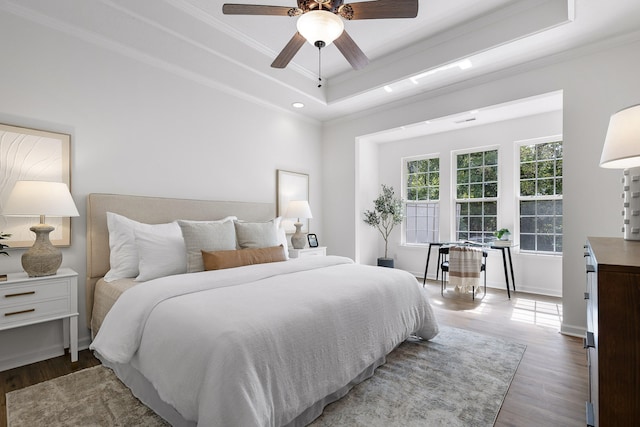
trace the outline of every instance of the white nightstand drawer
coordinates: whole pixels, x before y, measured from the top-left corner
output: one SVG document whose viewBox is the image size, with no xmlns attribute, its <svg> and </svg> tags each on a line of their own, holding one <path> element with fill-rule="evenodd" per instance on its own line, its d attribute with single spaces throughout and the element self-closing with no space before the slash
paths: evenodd
<svg viewBox="0 0 640 427">
<path fill-rule="evenodd" d="M 70 312 L 69 302 L 68 298 L 38 302 L 19 304 L 8 307 L 0 307 L 0 327 L 17 323 L 22 323 L 42 319 L 55 317 L 57 315 L 63 315 Z"/>
<path fill-rule="evenodd" d="M 293 248 L 289 249 L 289 258 L 299 258 L 315 256 L 326 256 L 326 247 L 318 247 L 314 248 L 294 249 Z"/>
<path fill-rule="evenodd" d="M 0 285 L 0 308 L 9 306 L 13 307 L 17 305 L 42 302 L 51 299 L 68 298 L 69 294 L 69 280 L 54 280 L 43 283 L 24 283 L 18 286 L 12 285 Z"/>
</svg>

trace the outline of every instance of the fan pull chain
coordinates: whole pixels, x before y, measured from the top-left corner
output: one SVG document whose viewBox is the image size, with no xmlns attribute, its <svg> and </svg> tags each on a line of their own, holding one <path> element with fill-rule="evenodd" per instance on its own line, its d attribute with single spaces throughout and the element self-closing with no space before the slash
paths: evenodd
<svg viewBox="0 0 640 427">
<path fill-rule="evenodd" d="M 318 59 L 318 86 L 316 87 L 320 88 L 322 87 L 321 68 L 321 50 L 326 44 L 322 41 L 317 41 L 313 44 L 318 48 L 319 61 Z"/>
</svg>

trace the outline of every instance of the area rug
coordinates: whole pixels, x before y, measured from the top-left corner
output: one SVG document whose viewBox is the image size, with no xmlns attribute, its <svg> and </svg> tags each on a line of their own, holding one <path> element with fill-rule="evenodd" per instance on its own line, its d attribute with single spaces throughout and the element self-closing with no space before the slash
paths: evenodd
<svg viewBox="0 0 640 427">
<path fill-rule="evenodd" d="M 386 364 L 377 369 L 373 376 L 352 389 L 344 398 L 326 407 L 322 415 L 312 423 L 312 427 L 339 426 L 492 426 L 525 350 L 526 346 L 463 330 L 445 327 L 433 341 L 409 340 L 403 343 L 387 357 Z M 96 366 L 26 388 L 7 393 L 8 426 L 159 426 L 167 424 L 136 399 L 111 371 L 101 366 Z"/>
</svg>

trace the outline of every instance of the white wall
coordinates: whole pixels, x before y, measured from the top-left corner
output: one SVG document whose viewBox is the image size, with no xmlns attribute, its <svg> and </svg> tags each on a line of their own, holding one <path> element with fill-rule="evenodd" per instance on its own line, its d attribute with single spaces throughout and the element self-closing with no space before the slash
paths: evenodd
<svg viewBox="0 0 640 427">
<path fill-rule="evenodd" d="M 330 162 L 336 173 L 331 177 L 325 177 L 323 190 L 325 195 L 324 218 L 326 224 L 333 224 L 324 231 L 324 241 L 336 253 L 351 256 L 355 253 L 355 230 L 359 226 L 344 219 L 356 218 L 355 213 L 367 207 L 354 204 L 354 178 L 349 173 L 356 163 L 356 139 L 361 136 L 404 125 L 559 90 L 564 90 L 563 134 L 564 138 L 564 210 L 563 297 L 564 313 L 562 331 L 571 334 L 583 334 L 586 323 L 585 306 L 583 299 L 585 270 L 583 256 L 583 245 L 588 235 L 609 236 L 620 236 L 620 171 L 600 169 L 598 164 L 609 116 L 620 109 L 640 102 L 640 87 L 637 83 L 637 70 L 640 65 L 640 44 L 637 38 L 617 47 L 605 44 L 592 52 L 575 52 L 565 61 L 549 65 L 541 64 L 536 68 L 526 71 L 510 70 L 416 97 L 414 102 L 408 105 L 391 105 L 384 109 L 377 109 L 325 124 L 323 138 L 323 155 L 326 166 Z"/>
<path fill-rule="evenodd" d="M 0 14 L 0 56 L 4 59 L 0 72 L 0 123 L 29 127 L 71 134 L 72 193 L 81 216 L 72 220 L 72 247 L 63 250 L 63 265 L 79 272 L 80 331 L 81 345 L 88 346 L 89 336 L 85 320 L 85 207 L 87 193 L 102 192 L 202 199 L 276 202 L 276 168 L 310 174 L 310 204 L 315 208 L 310 230 L 322 237 L 321 129 L 319 125 L 296 115 L 273 111 L 164 71 L 5 13 Z M 61 321 L 0 332 L 0 370 L 62 353 Z M 21 271 L 20 260 L 21 251 L 12 251 L 10 258 L 0 257 L 0 272 Z"/>
<path fill-rule="evenodd" d="M 402 179 L 403 158 L 424 155 L 437 155 L 440 159 L 440 193 L 441 214 L 440 241 L 455 240 L 452 198 L 456 195 L 451 186 L 454 178 L 455 151 L 459 150 L 497 148 L 499 160 L 499 181 L 498 228 L 508 228 L 515 234 L 517 221 L 517 204 L 514 193 L 518 177 L 516 164 L 518 150 L 514 142 L 541 137 L 560 135 L 562 131 L 562 111 L 509 120 L 411 139 L 381 144 L 368 143 L 378 149 L 378 166 L 370 179 L 393 186 L 399 196 L 403 187 Z M 515 278 L 518 290 L 558 296 L 562 296 L 562 258 L 557 256 L 522 254 L 515 248 L 513 255 Z M 401 244 L 402 227 L 397 227 L 390 242 L 390 256 L 395 258 L 397 267 L 411 272 L 419 277 L 423 277 L 426 257 L 426 248 Z M 488 286 L 505 289 L 505 279 L 501 252 L 491 251 L 488 259 L 487 278 Z M 435 279 L 437 252 L 433 250 L 433 255 L 430 261 L 429 277 Z M 375 264 L 375 257 L 360 261 Z M 378 239 L 379 255 L 382 247 L 382 239 Z M 359 245 L 368 245 L 371 243 L 358 240 Z M 368 162 L 361 157 L 359 163 Z M 531 271 L 539 272 L 532 276 Z"/>
</svg>

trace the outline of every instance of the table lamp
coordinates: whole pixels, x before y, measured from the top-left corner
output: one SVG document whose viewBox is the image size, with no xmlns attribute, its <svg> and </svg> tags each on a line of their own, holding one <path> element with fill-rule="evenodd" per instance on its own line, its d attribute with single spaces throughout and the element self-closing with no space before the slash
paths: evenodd
<svg viewBox="0 0 640 427">
<path fill-rule="evenodd" d="M 604 168 L 611 168 L 624 169 L 623 186 L 624 207 L 622 212 L 623 218 L 623 230 L 625 240 L 640 240 L 640 104 L 623 109 L 611 116 L 599 165 Z"/>
<path fill-rule="evenodd" d="M 23 268 L 29 277 L 38 277 L 55 275 L 62 262 L 62 252 L 50 243 L 49 233 L 54 230 L 52 226 L 45 224 L 45 216 L 65 217 L 80 216 L 66 184 L 58 182 L 34 181 L 17 181 L 1 214 L 8 216 L 19 216 L 23 217 L 40 216 L 40 223 L 31 227 L 30 230 L 36 234 L 35 242 L 31 248 L 23 254 L 21 259 Z"/>
<path fill-rule="evenodd" d="M 307 219 L 312 218 L 311 210 L 307 200 L 302 201 L 290 201 L 285 216 L 287 218 L 296 218 L 299 220 L 294 225 L 297 229 L 290 239 L 294 249 L 303 249 L 306 245 L 306 234 L 301 231 L 303 225 L 300 221 L 300 219 Z"/>
</svg>

